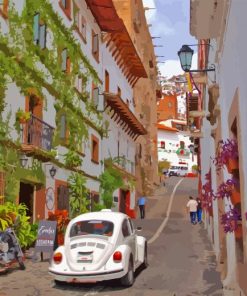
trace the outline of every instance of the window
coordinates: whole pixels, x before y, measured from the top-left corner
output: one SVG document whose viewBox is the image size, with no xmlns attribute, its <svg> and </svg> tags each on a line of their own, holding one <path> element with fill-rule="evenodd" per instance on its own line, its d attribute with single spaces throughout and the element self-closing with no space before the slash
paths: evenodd
<svg viewBox="0 0 247 296">
<path fill-rule="evenodd" d="M 126 218 L 123 222 L 122 227 L 122 232 L 124 237 L 130 236 L 130 234 L 131 234 L 128 226 L 128 222 Z"/>
<path fill-rule="evenodd" d="M 75 17 L 74 22 L 75 22 L 76 30 L 79 34 L 83 41 L 86 42 L 86 20 L 81 14 L 78 7 L 77 7 L 73 9 L 76 9 Z"/>
<path fill-rule="evenodd" d="M 64 114 L 62 114 L 60 118 L 60 139 L 65 140 L 66 140 L 66 132 L 67 128 L 66 119 L 66 115 Z"/>
<path fill-rule="evenodd" d="M 62 50 L 61 57 L 61 67 L 62 71 L 63 71 L 67 73 L 71 72 L 70 71 L 70 59 L 67 52 L 67 49 L 66 48 Z"/>
<path fill-rule="evenodd" d="M 65 210 L 69 211 L 69 191 L 68 187 L 61 185 L 57 188 L 57 199 L 58 203 L 57 208 L 59 210 Z"/>
<path fill-rule="evenodd" d="M 82 85 L 82 78 L 78 73 L 75 78 L 75 88 L 79 91 L 77 92 L 82 93 L 83 88 Z"/>
<path fill-rule="evenodd" d="M 96 136 L 92 135 L 91 136 L 91 161 L 98 164 L 99 162 L 99 140 Z"/>
<path fill-rule="evenodd" d="M 10 1 L 6 0 L 0 0 L 0 16 L 1 14 L 4 18 L 8 18 L 8 2 Z"/>
<path fill-rule="evenodd" d="M 86 19 L 82 16 L 81 15 L 81 20 L 80 31 L 82 35 L 84 41 L 86 42 Z"/>
<path fill-rule="evenodd" d="M 79 221 L 73 224 L 70 231 L 70 237 L 72 237 L 84 235 L 91 235 L 89 234 L 97 235 L 108 236 L 112 236 L 114 229 L 114 225 L 111 221 L 101 220 L 86 220 L 82 221 Z M 97 243 L 97 247 L 103 249 L 105 245 L 100 243 Z M 72 247 L 74 245 L 71 245 L 71 249 Z"/>
<path fill-rule="evenodd" d="M 38 13 L 34 15 L 33 24 L 33 33 L 34 43 L 37 45 L 39 45 L 41 49 L 47 48 L 46 47 L 46 25 L 41 22 L 40 18 L 40 14 Z"/>
<path fill-rule="evenodd" d="M 71 0 L 60 0 L 60 6 L 68 18 L 71 20 Z"/>
<path fill-rule="evenodd" d="M 97 106 L 99 102 L 99 89 L 96 85 L 95 86 L 93 82 L 92 84 L 92 100 L 94 104 L 94 106 Z"/>
<path fill-rule="evenodd" d="M 165 141 L 161 141 L 160 144 L 160 148 L 165 149 Z"/>
<path fill-rule="evenodd" d="M 109 92 L 110 80 L 109 74 L 105 69 L 105 92 Z"/>
<path fill-rule="evenodd" d="M 185 144 L 184 141 L 180 141 L 180 148 L 183 149 L 185 148 Z"/>
<path fill-rule="evenodd" d="M 134 227 L 132 222 L 129 218 L 128 220 L 131 231 L 132 235 L 134 232 Z"/>
<path fill-rule="evenodd" d="M 99 39 L 98 34 L 94 33 L 94 31 L 92 31 L 92 53 L 94 57 L 98 62 L 99 60 Z"/>
</svg>

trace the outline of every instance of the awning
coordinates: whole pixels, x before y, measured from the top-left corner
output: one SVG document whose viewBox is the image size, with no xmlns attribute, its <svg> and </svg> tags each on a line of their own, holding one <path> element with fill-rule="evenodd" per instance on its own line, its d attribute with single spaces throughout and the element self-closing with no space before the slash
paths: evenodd
<svg viewBox="0 0 247 296">
<path fill-rule="evenodd" d="M 140 77 L 147 78 L 147 74 L 142 62 L 140 58 L 129 34 L 122 20 L 118 15 L 114 6 L 112 0 L 86 0 L 86 2 L 97 22 L 102 31 L 109 33 L 103 40 L 108 48 L 119 67 L 123 72 L 128 81 L 133 87 L 137 81 Z"/>
<path fill-rule="evenodd" d="M 114 114 L 110 117 L 113 118 L 117 123 L 121 123 L 120 124 L 123 129 L 128 135 L 136 140 L 138 136 L 147 134 L 146 130 L 136 117 L 131 111 L 128 106 L 118 95 L 110 93 L 104 93 L 106 108 L 110 106 L 110 109 L 114 111 Z"/>
</svg>

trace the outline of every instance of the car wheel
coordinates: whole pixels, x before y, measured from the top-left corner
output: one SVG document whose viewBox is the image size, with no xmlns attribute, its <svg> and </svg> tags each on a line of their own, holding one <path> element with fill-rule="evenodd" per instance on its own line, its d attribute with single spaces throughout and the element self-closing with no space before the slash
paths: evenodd
<svg viewBox="0 0 247 296">
<path fill-rule="evenodd" d="M 133 262 L 132 258 L 130 258 L 128 267 L 128 271 L 126 275 L 121 278 L 121 284 L 126 287 L 129 287 L 133 285 L 134 281 L 134 277 Z"/>
<path fill-rule="evenodd" d="M 149 267 L 148 266 L 148 260 L 147 247 L 147 243 L 145 243 L 144 257 L 143 266 L 145 268 Z"/>
</svg>

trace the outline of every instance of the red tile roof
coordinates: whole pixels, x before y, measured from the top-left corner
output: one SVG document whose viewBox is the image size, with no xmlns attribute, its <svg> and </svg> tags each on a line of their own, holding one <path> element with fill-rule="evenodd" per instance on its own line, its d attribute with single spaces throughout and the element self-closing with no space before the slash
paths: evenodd
<svg viewBox="0 0 247 296">
<path fill-rule="evenodd" d="M 157 124 L 157 128 L 161 130 L 163 130 L 173 132 L 178 132 L 179 130 L 175 128 L 171 127 L 161 124 Z"/>
</svg>

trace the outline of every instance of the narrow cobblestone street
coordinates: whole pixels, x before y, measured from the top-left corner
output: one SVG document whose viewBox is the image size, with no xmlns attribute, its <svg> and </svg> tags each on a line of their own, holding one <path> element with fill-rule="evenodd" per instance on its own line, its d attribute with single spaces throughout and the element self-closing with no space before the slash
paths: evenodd
<svg viewBox="0 0 247 296">
<path fill-rule="evenodd" d="M 124 289 L 115 282 L 100 283 L 95 285 L 90 284 L 86 285 L 72 285 L 56 286 L 48 272 L 48 260 L 33 263 L 31 260 L 26 260 L 26 271 L 21 271 L 14 269 L 6 275 L 0 277 L 0 296 L 41 296 L 45 295 L 56 296 L 69 295 L 73 296 L 82 295 L 86 296 L 99 294 L 104 296 L 111 295 L 127 295 L 140 296 L 145 295 L 165 296 L 186 296 L 199 295 L 218 296 L 222 295 L 222 285 L 220 280 L 220 276 L 216 269 L 215 257 L 205 231 L 203 225 L 190 225 L 185 209 L 189 193 L 196 196 L 196 188 L 197 180 L 193 178 L 185 178 L 179 185 L 175 193 L 168 222 L 157 239 L 149 244 L 149 267 L 145 270 L 138 270 L 136 273 L 136 279 L 134 285 L 130 288 Z M 162 223 L 166 217 L 171 194 L 180 178 L 172 177 L 167 182 L 167 186 L 156 189 L 156 194 L 148 198 L 147 213 L 145 220 L 136 219 L 135 226 L 143 226 L 142 234 L 150 240 Z"/>
</svg>

